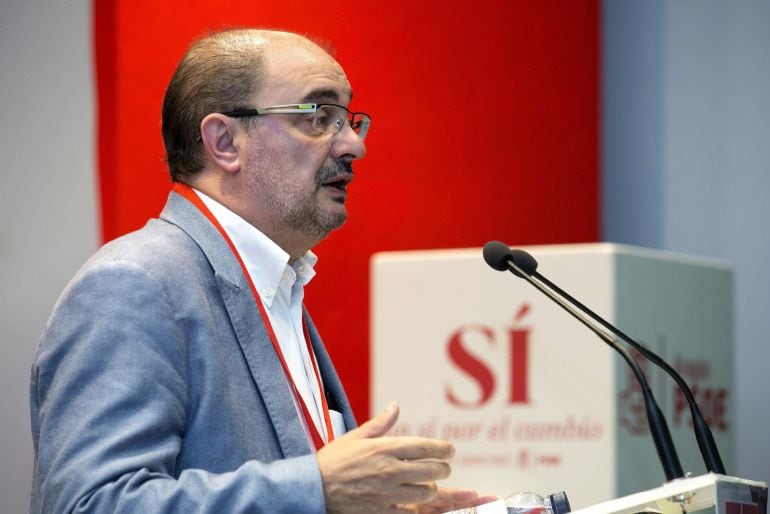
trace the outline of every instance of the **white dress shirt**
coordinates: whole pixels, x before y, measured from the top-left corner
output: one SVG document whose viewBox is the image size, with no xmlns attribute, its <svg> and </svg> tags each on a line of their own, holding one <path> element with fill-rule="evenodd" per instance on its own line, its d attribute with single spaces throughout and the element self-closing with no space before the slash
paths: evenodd
<svg viewBox="0 0 770 514">
<path fill-rule="evenodd" d="M 304 294 L 304 286 L 316 275 L 313 268 L 318 258 L 310 251 L 290 265 L 290 256 L 262 232 L 239 216 L 203 193 L 195 191 L 228 235 L 243 261 L 264 306 L 292 379 L 309 412 L 318 432 L 325 441 L 329 441 L 324 419 L 321 395 L 323 390 L 316 377 L 304 335 L 302 317 L 302 305 Z M 300 419 L 313 449 L 312 439 L 296 397 L 292 395 Z"/>
</svg>

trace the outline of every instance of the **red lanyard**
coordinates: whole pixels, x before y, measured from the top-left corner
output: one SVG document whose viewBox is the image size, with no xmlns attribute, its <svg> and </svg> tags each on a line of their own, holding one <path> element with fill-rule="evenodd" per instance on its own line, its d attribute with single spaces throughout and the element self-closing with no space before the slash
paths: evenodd
<svg viewBox="0 0 770 514">
<path fill-rule="evenodd" d="M 250 288 L 275 351 L 281 363 L 284 373 L 292 388 L 294 395 L 301 410 L 316 450 L 320 450 L 325 443 L 303 399 L 298 390 L 287 365 L 272 326 L 249 273 L 242 259 L 233 243 L 221 225 L 205 204 L 192 188 L 185 184 L 177 182 L 173 187 L 173 191 L 186 198 L 201 211 L 217 229 L 225 240 L 239 263 Z M 311 344 L 308 330 L 303 315 L 303 331 L 308 352 L 315 374 L 322 404 L 323 416 L 329 443 L 333 440 L 333 431 L 327 402 L 322 390 L 322 384 Z"/>
</svg>

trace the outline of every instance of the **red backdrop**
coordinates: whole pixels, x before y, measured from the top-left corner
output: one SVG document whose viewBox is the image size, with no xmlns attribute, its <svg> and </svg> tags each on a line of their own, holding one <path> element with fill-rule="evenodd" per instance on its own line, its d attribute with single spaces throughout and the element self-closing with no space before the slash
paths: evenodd
<svg viewBox="0 0 770 514">
<path fill-rule="evenodd" d="M 358 163 L 349 201 L 349 222 L 316 248 L 319 274 L 307 290 L 307 303 L 331 353 L 360 421 L 369 415 L 369 257 L 376 251 L 480 246 L 489 239 L 501 239 L 513 244 L 592 242 L 598 238 L 598 44 L 599 16 L 598 1 L 518 0 L 459 1 L 300 1 L 94 0 L 94 22 L 98 96 L 98 137 L 103 239 L 108 240 L 139 227 L 159 213 L 171 184 L 164 169 L 160 125 L 160 106 L 166 83 L 190 41 L 209 30 L 240 26 L 277 27 L 310 34 L 333 43 L 356 93 L 352 108 L 372 114 L 367 157 Z M 405 323 L 420 323 L 417 314 Z"/>
</svg>

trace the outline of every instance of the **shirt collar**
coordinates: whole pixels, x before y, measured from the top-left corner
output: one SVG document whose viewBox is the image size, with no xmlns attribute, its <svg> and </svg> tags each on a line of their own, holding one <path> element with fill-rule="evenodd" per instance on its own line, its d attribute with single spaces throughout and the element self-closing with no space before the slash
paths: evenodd
<svg viewBox="0 0 770 514">
<path fill-rule="evenodd" d="M 255 227 L 226 207 L 198 190 L 194 190 L 209 209 L 230 238 L 244 263 L 262 301 L 269 309 L 281 284 L 282 279 L 287 270 L 291 279 L 297 281 L 301 286 L 305 286 L 315 275 L 314 266 L 317 261 L 317 256 L 309 251 L 289 266 L 290 255 L 267 236 Z"/>
</svg>

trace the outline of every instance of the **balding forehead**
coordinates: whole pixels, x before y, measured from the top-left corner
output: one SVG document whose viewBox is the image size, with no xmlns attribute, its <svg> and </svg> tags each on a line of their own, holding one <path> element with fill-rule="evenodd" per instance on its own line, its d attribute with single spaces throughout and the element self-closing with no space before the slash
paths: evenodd
<svg viewBox="0 0 770 514">
<path fill-rule="evenodd" d="M 309 52 L 319 52 L 330 56 L 329 51 L 310 39 L 301 35 L 289 32 L 268 30 L 255 29 L 253 32 L 254 42 L 265 47 L 271 47 L 291 49 L 304 49 Z"/>
<path fill-rule="evenodd" d="M 243 51 L 249 52 L 249 48 L 260 55 L 262 69 L 258 71 L 260 75 L 260 86 L 257 90 L 259 98 L 266 102 L 276 102 L 291 103 L 299 101 L 311 102 L 306 96 L 333 103 L 349 103 L 351 92 L 347 78 L 342 68 L 332 56 L 323 47 L 307 38 L 294 33 L 257 29 L 245 29 L 223 34 L 226 46 L 239 47 Z"/>
<path fill-rule="evenodd" d="M 272 47 L 264 55 L 266 81 L 264 90 L 293 90 L 292 101 L 313 102 L 333 101 L 334 103 L 349 102 L 351 95 L 350 85 L 342 68 L 333 58 L 324 52 L 293 48 L 285 50 L 275 47 L 276 53 Z"/>
<path fill-rule="evenodd" d="M 266 43 L 263 50 L 264 58 L 270 72 L 280 74 L 298 68 L 308 70 L 319 69 L 337 74 L 344 79 L 345 75 L 343 69 L 331 55 L 318 45 L 303 37 L 292 34 L 285 34 L 286 37 L 280 36 Z"/>
<path fill-rule="evenodd" d="M 293 59 L 303 60 L 309 62 L 319 62 L 332 63 L 339 66 L 334 58 L 323 48 L 309 39 L 294 34 L 286 33 L 279 33 L 274 37 L 266 39 L 263 47 L 266 55 L 272 57 L 281 57 L 285 55 L 291 55 Z"/>
<path fill-rule="evenodd" d="M 203 38 L 198 42 L 205 44 L 210 42 L 226 51 L 231 50 L 245 50 L 250 47 L 261 52 L 269 50 L 282 51 L 303 51 L 310 55 L 325 55 L 331 58 L 329 52 L 320 45 L 301 35 L 289 32 L 260 29 L 235 29 L 213 34 L 208 37 Z"/>
</svg>

